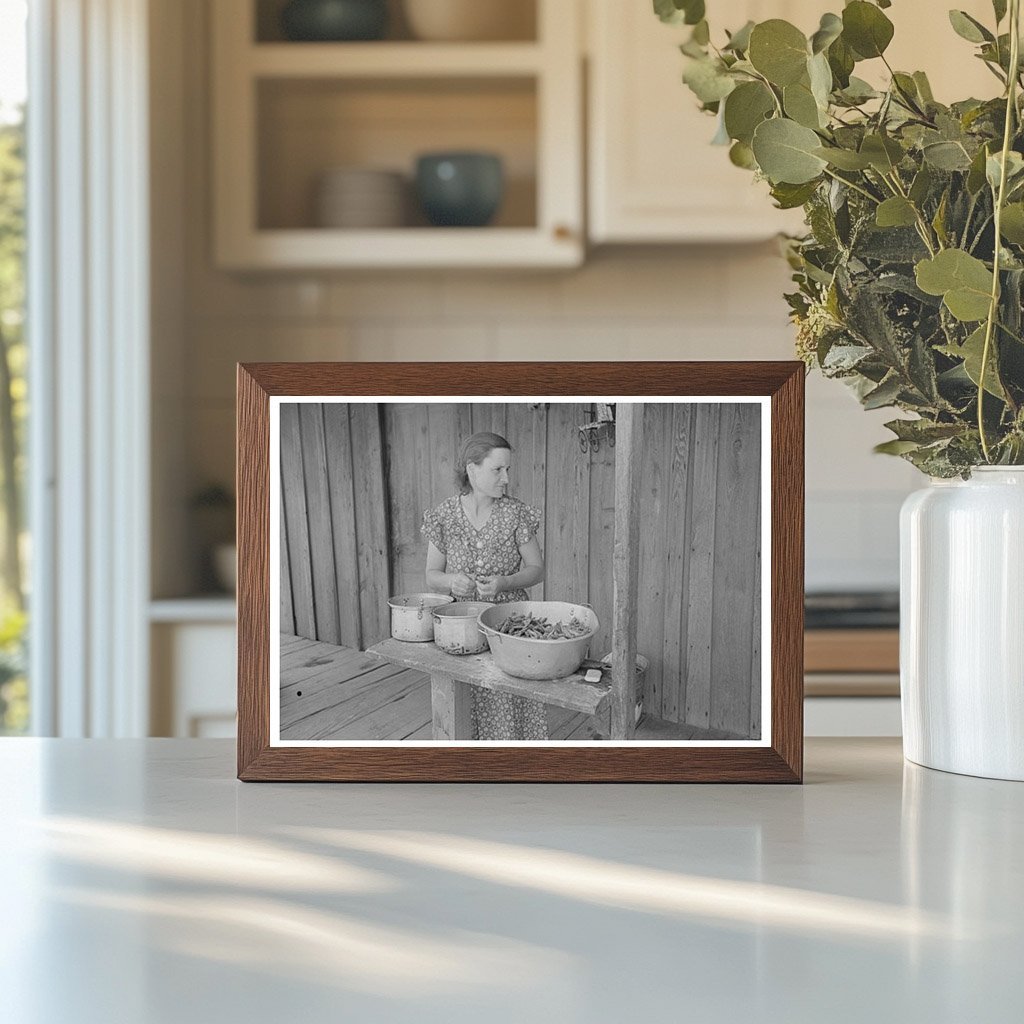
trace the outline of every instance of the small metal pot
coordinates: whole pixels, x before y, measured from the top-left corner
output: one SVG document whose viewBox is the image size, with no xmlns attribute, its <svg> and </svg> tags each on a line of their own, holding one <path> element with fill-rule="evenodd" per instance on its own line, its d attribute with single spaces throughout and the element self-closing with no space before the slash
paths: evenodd
<svg viewBox="0 0 1024 1024">
<path fill-rule="evenodd" d="M 434 638 L 434 623 L 432 609 L 437 606 L 452 603 L 454 599 L 451 595 L 428 593 L 393 596 L 388 602 L 391 612 L 391 634 L 394 639 L 409 642 L 431 642 Z"/>
<path fill-rule="evenodd" d="M 434 610 L 434 641 L 438 648 L 452 655 L 467 655 L 479 653 L 488 648 L 487 640 L 479 629 L 478 620 L 480 613 L 492 607 L 492 603 L 482 602 L 457 602 Z"/>
</svg>

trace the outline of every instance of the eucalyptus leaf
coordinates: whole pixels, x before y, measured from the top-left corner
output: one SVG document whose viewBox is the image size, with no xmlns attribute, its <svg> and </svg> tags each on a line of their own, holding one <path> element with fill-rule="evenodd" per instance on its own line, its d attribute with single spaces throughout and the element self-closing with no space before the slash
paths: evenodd
<svg viewBox="0 0 1024 1024">
<path fill-rule="evenodd" d="M 743 82 L 725 99 L 725 126 L 731 138 L 749 145 L 756 127 L 775 110 L 775 100 L 769 88 L 761 82 Z"/>
<path fill-rule="evenodd" d="M 822 126 L 826 126 L 830 96 L 833 86 L 833 76 L 826 55 L 818 54 L 810 58 L 807 63 L 807 74 L 810 84 L 810 88 L 819 109 L 823 113 Z"/>
<path fill-rule="evenodd" d="M 913 73 L 912 77 L 917 88 L 918 94 L 926 104 L 934 103 L 934 97 L 929 80 L 925 72 L 918 71 Z"/>
<path fill-rule="evenodd" d="M 1006 165 L 1006 180 L 1008 185 L 1012 190 L 1013 184 L 1024 175 L 1024 157 L 1012 150 L 1007 154 Z M 989 156 L 986 162 L 986 177 L 993 191 L 998 190 L 1003 167 L 1003 156 L 1002 151 Z"/>
<path fill-rule="evenodd" d="M 752 148 L 758 164 L 765 176 L 773 183 L 803 184 L 818 178 L 827 164 L 815 152 L 821 141 L 814 131 L 785 118 L 777 118 L 761 122 L 755 130 L 752 141 Z"/>
<path fill-rule="evenodd" d="M 755 68 L 771 83 L 783 87 L 796 83 L 805 73 L 809 51 L 807 38 L 795 26 L 781 19 L 772 19 L 756 25 L 751 33 L 747 57 Z"/>
<path fill-rule="evenodd" d="M 976 153 L 971 162 L 965 184 L 968 191 L 973 197 L 986 185 L 986 167 L 988 155 L 987 149 L 983 147 Z"/>
<path fill-rule="evenodd" d="M 793 209 L 801 206 L 817 191 L 817 181 L 807 182 L 800 185 L 782 182 L 772 185 L 771 194 L 779 209 Z"/>
<path fill-rule="evenodd" d="M 730 149 L 729 157 L 732 164 L 738 167 L 748 170 L 757 170 L 757 163 L 752 150 L 749 145 L 741 141 L 735 141 Z"/>
<path fill-rule="evenodd" d="M 752 21 L 748 21 L 745 25 L 730 36 L 729 41 L 724 48 L 731 51 L 744 53 L 749 49 L 750 35 L 756 23 Z"/>
<path fill-rule="evenodd" d="M 922 205 L 931 190 L 935 176 L 927 164 L 922 164 L 921 168 L 916 174 L 908 194 L 909 199 L 914 203 L 918 205 Z"/>
<path fill-rule="evenodd" d="M 705 17 L 705 0 L 653 0 L 653 7 L 655 13 L 663 23 L 695 25 Z"/>
<path fill-rule="evenodd" d="M 934 167 L 941 170 L 954 171 L 968 170 L 971 166 L 971 158 L 960 143 L 944 140 L 940 140 L 922 146 L 922 152 L 925 160 Z"/>
<path fill-rule="evenodd" d="M 813 151 L 816 155 L 825 160 L 831 165 L 846 171 L 854 171 L 863 170 L 871 166 L 870 160 L 865 156 L 857 152 L 841 148 L 827 147 L 819 147 Z"/>
<path fill-rule="evenodd" d="M 916 420 L 897 420 L 886 423 L 885 427 L 895 434 L 899 440 L 914 441 L 920 444 L 927 444 L 951 438 L 960 433 L 963 429 L 961 424 L 946 422 L 942 423 L 923 418 Z"/>
<path fill-rule="evenodd" d="M 952 26 L 958 35 L 971 42 L 978 44 L 995 40 L 995 35 L 975 19 L 963 11 L 955 10 L 949 10 L 949 19 Z"/>
<path fill-rule="evenodd" d="M 854 105 L 862 104 L 876 98 L 881 94 L 869 84 L 856 76 L 850 76 L 848 85 L 840 91 L 842 98 Z"/>
<path fill-rule="evenodd" d="M 902 383 L 898 376 L 893 375 L 866 394 L 861 400 L 865 410 L 873 410 L 895 404 L 902 390 Z"/>
<path fill-rule="evenodd" d="M 811 129 L 817 129 L 824 126 L 824 119 L 822 113 L 807 81 L 802 81 L 786 86 L 783 90 L 783 106 L 787 117 L 799 124 Z"/>
<path fill-rule="evenodd" d="M 724 117 L 724 108 L 720 105 L 717 118 L 717 127 L 716 132 L 711 141 L 711 145 L 728 146 L 732 143 L 725 126 Z"/>
<path fill-rule="evenodd" d="M 963 250 L 955 249 L 946 249 L 930 259 L 921 261 L 916 267 L 916 281 L 922 291 L 932 295 L 941 295 L 948 309 L 959 321 L 970 322 L 986 318 L 989 312 L 992 273 L 983 262 Z"/>
<path fill-rule="evenodd" d="M 865 136 L 862 142 L 860 152 L 869 162 L 871 166 L 883 173 L 892 173 L 901 161 L 904 155 L 902 147 L 897 141 L 886 136 L 873 133 Z"/>
<path fill-rule="evenodd" d="M 684 56 L 696 59 L 709 59 L 709 54 L 706 46 L 692 38 L 679 46 L 680 51 Z"/>
<path fill-rule="evenodd" d="M 1002 211 L 1000 228 L 1002 237 L 1013 244 L 1024 246 L 1024 203 L 1014 203 L 1006 206 Z"/>
<path fill-rule="evenodd" d="M 683 81 L 704 104 L 720 101 L 730 94 L 736 86 L 736 82 L 721 66 L 716 60 L 706 59 L 690 59 L 684 71 Z"/>
<path fill-rule="evenodd" d="M 943 193 L 931 223 L 937 237 L 941 246 L 948 246 L 949 242 L 949 236 L 946 227 L 946 221 L 949 208 L 950 197 L 950 193 L 947 188 Z"/>
<path fill-rule="evenodd" d="M 851 48 L 845 42 L 841 35 L 827 50 L 828 59 L 837 88 L 844 89 L 849 85 L 856 59 Z"/>
<path fill-rule="evenodd" d="M 975 386 L 981 387 L 981 372 L 983 363 L 986 326 L 982 324 L 969 336 L 961 346 L 940 346 L 938 350 L 951 357 L 962 360 L 964 370 Z M 985 391 L 1005 401 L 1006 395 L 998 376 L 995 363 L 995 343 L 991 341 L 988 361 L 985 367 Z"/>
<path fill-rule="evenodd" d="M 901 456 L 916 450 L 921 447 L 920 442 L 905 440 L 891 440 L 886 442 L 880 443 L 874 446 L 873 451 L 877 454 L 885 454 Z"/>
<path fill-rule="evenodd" d="M 844 27 L 842 37 L 856 55 L 863 59 L 880 57 L 885 51 L 894 36 L 894 25 L 879 8 L 865 0 L 854 0 L 844 8 L 842 19 Z"/>
<path fill-rule="evenodd" d="M 915 225 L 917 219 L 917 214 L 913 205 L 909 200 L 899 196 L 895 196 L 885 200 L 876 208 L 875 221 L 877 226 L 883 228 Z"/>
<path fill-rule="evenodd" d="M 828 48 L 841 34 L 843 30 L 843 23 L 841 18 L 831 12 L 821 15 L 819 29 L 811 37 L 812 54 L 820 54 Z"/>
</svg>

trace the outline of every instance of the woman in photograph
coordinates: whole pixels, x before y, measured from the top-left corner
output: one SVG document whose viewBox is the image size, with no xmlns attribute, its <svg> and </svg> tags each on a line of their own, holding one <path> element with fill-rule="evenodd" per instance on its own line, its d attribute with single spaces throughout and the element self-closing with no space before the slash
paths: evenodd
<svg viewBox="0 0 1024 1024">
<path fill-rule="evenodd" d="M 544 563 L 537 536 L 541 511 L 508 495 L 512 447 L 503 436 L 481 431 L 463 441 L 456 464 L 457 493 L 423 515 L 422 533 L 429 540 L 425 576 L 430 591 L 449 592 L 458 600 L 500 603 L 528 600 L 527 588 L 544 579 Z M 545 706 L 542 702 L 474 687 L 474 718 L 477 740 L 541 740 L 548 739 Z"/>
</svg>

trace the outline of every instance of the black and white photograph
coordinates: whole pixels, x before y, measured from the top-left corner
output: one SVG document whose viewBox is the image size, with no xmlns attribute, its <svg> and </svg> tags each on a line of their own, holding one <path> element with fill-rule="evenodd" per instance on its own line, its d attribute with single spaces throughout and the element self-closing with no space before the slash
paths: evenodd
<svg viewBox="0 0 1024 1024">
<path fill-rule="evenodd" d="M 769 611 L 761 581 L 769 545 L 769 405 L 761 398 L 682 398 L 640 402 L 429 399 L 409 401 L 288 397 L 271 400 L 271 740 L 274 745 L 529 744 L 763 745 L 770 733 Z"/>
</svg>

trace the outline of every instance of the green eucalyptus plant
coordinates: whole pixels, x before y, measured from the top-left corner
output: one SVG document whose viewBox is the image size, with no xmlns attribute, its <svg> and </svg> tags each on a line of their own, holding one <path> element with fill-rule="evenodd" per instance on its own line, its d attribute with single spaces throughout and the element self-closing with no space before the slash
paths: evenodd
<svg viewBox="0 0 1024 1024">
<path fill-rule="evenodd" d="M 681 49 L 687 59 L 683 79 L 707 112 L 719 118 L 716 142 L 729 145 L 730 160 L 767 180 L 779 208 L 803 207 L 808 233 L 785 241 L 797 291 L 786 296 L 797 331 L 797 351 L 808 366 L 850 385 L 866 409 L 893 407 L 911 415 L 886 424 L 896 437 L 876 450 L 906 458 L 926 474 L 939 477 L 967 476 L 980 464 L 1024 465 L 1024 142 L 1020 114 L 1019 0 L 993 0 L 993 27 L 957 10 L 948 12 L 953 29 L 970 44 L 1001 86 L 998 97 L 965 99 L 947 106 L 935 100 L 925 73 L 895 71 L 884 56 L 895 31 L 885 12 L 891 0 L 851 0 L 839 14 L 825 13 L 811 37 L 782 19 L 747 24 L 714 46 L 703 0 L 654 0 L 655 13 L 665 22 L 693 26 Z M 854 74 L 859 63 L 880 60 L 888 72 L 888 88 L 878 91 Z"/>
</svg>

